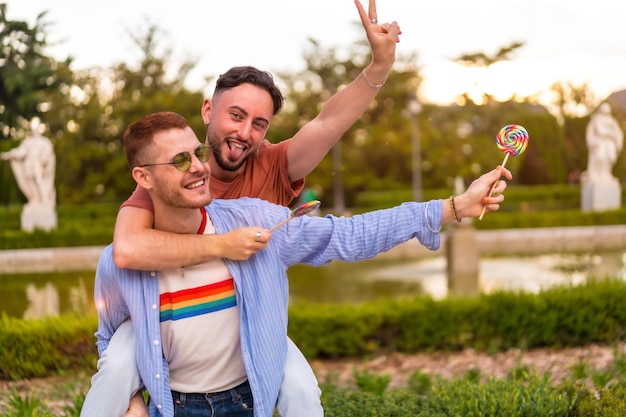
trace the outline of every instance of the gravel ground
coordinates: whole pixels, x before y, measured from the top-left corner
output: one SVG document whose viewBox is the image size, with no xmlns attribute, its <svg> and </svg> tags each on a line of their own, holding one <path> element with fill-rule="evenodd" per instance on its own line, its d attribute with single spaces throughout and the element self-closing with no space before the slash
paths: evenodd
<svg viewBox="0 0 626 417">
<path fill-rule="evenodd" d="M 560 349 L 540 349 L 529 351 L 512 350 L 492 355 L 469 350 L 453 353 L 413 354 L 396 353 L 373 357 L 369 359 L 314 360 L 310 363 L 320 382 L 330 381 L 344 385 L 353 385 L 353 370 L 366 371 L 374 375 L 391 374 L 390 387 L 400 387 L 405 386 L 409 377 L 417 371 L 427 374 L 448 378 L 461 377 L 469 371 L 478 371 L 482 378 L 492 377 L 505 378 L 513 370 L 525 367 L 542 375 L 549 372 L 554 382 L 558 383 L 572 374 L 572 367 L 585 363 L 589 372 L 606 370 L 614 362 L 616 352 L 622 357 L 626 352 L 626 345 L 622 344 L 617 346 L 609 346 L 592 345 L 580 348 Z M 23 397 L 28 396 L 39 399 L 54 411 L 60 413 L 64 406 L 72 406 L 75 396 L 88 390 L 91 375 L 87 374 L 17 381 L 0 381 L 0 410 L 7 409 L 8 399 L 14 389 Z"/>
<path fill-rule="evenodd" d="M 505 378 L 514 370 L 524 367 L 530 371 L 534 370 L 541 375 L 549 372 L 554 383 L 558 383 L 572 374 L 573 367 L 582 363 L 586 364 L 588 372 L 605 370 L 613 363 L 616 352 L 621 355 L 626 354 L 625 345 L 611 347 L 595 345 L 566 349 L 538 349 L 530 351 L 511 350 L 493 355 L 469 350 L 453 353 L 411 354 L 395 353 L 388 355 L 374 357 L 368 360 L 348 361 L 312 361 L 312 366 L 320 382 L 327 380 L 330 375 L 341 384 L 351 384 L 353 380 L 353 370 L 366 371 L 375 375 L 387 374 L 391 375 L 390 387 L 405 387 L 409 377 L 417 371 L 434 376 L 441 376 L 449 379 L 463 376 L 469 371 L 478 371 L 483 379 L 490 377 Z"/>
</svg>

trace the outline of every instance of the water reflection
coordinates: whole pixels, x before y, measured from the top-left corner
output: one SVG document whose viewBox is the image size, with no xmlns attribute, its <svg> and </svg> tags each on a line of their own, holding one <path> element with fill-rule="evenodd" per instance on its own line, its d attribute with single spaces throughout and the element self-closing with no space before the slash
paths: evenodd
<svg viewBox="0 0 626 417">
<path fill-rule="evenodd" d="M 422 294 L 428 295 L 436 299 L 443 299 L 450 294 L 445 257 L 433 257 L 416 261 L 398 260 L 392 262 L 366 261 L 354 264 L 340 263 L 333 263 L 323 268 L 304 267 L 290 271 L 290 283 L 292 290 L 292 301 L 323 302 L 341 302 L 368 301 L 383 298 L 411 297 Z M 528 257 L 485 258 L 480 261 L 480 270 L 476 285 L 465 286 L 487 294 L 496 291 L 522 291 L 535 293 L 556 285 L 578 285 L 589 279 L 615 278 L 626 279 L 626 252 L 605 252 L 607 253 L 563 254 L 552 254 Z"/>
<path fill-rule="evenodd" d="M 28 303 L 23 315 L 24 319 L 35 319 L 56 316 L 60 316 L 60 309 L 59 292 L 52 282 L 47 282 L 42 288 L 38 288 L 31 282 L 26 287 L 26 296 Z M 80 278 L 77 286 L 69 287 L 68 301 L 69 303 L 69 310 L 65 313 L 75 313 L 82 314 L 89 311 L 90 304 L 88 300 L 88 294 L 82 278 Z"/>
<path fill-rule="evenodd" d="M 395 259 L 381 258 L 355 263 L 335 262 L 323 267 L 296 266 L 289 270 L 291 302 L 328 303 L 352 303 L 426 295 L 439 299 L 447 297 L 450 293 L 446 272 L 446 261 L 444 257 L 433 257 L 414 260 L 409 258 Z M 577 285 L 591 278 L 615 278 L 626 279 L 626 252 L 618 252 L 573 254 L 556 254 L 527 257 L 485 258 L 480 260 L 480 273 L 476 285 L 467 287 L 478 288 L 480 292 L 487 293 L 502 290 L 537 292 L 555 285 Z M 85 314 L 96 312 L 93 303 L 93 289 L 94 271 L 79 272 L 32 274 L 0 275 L 0 312 L 14 317 L 35 318 L 71 313 Z"/>
<path fill-rule="evenodd" d="M 52 283 L 48 282 L 43 288 L 39 289 L 36 287 L 34 283 L 29 283 L 26 288 L 26 296 L 28 301 L 28 305 L 23 315 L 23 318 L 28 319 L 41 318 L 49 316 L 59 316 L 59 296 L 58 292 Z"/>
<path fill-rule="evenodd" d="M 93 272 L 79 272 L 28 274 L 8 274 L 0 275 L 0 314 L 6 314 L 12 317 L 31 319 L 75 313 L 80 314 L 90 314 L 96 311 L 93 306 Z"/>
</svg>

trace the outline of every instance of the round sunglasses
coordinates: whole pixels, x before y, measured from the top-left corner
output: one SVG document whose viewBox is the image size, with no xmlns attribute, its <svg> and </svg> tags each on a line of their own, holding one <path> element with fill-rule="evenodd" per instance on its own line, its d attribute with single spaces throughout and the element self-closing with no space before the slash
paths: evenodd
<svg viewBox="0 0 626 417">
<path fill-rule="evenodd" d="M 187 171 L 191 167 L 192 157 L 190 153 L 186 151 L 177 154 L 173 157 L 172 161 L 165 163 L 156 163 L 140 165 L 139 167 L 143 167 L 163 165 L 174 165 L 174 167 L 180 171 Z M 201 144 L 193 151 L 199 161 L 204 163 L 210 160 L 211 152 L 211 147 L 205 144 Z"/>
</svg>

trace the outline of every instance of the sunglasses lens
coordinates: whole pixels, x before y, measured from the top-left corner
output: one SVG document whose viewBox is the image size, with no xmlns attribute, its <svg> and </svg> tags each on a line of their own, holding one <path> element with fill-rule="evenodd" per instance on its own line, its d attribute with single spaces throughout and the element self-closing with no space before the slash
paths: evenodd
<svg viewBox="0 0 626 417">
<path fill-rule="evenodd" d="M 203 144 L 199 146 L 195 149 L 195 154 L 199 160 L 204 163 L 208 161 L 209 160 L 211 155 L 210 148 L 209 146 Z"/>
<path fill-rule="evenodd" d="M 181 152 L 175 156 L 173 161 L 174 165 L 177 169 L 181 171 L 185 171 L 188 170 L 191 165 L 191 155 L 187 152 Z"/>
</svg>

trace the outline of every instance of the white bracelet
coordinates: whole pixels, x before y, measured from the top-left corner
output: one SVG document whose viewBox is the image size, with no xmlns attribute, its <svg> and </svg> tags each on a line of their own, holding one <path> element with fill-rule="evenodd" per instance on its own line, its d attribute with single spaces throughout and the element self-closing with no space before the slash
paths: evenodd
<svg viewBox="0 0 626 417">
<path fill-rule="evenodd" d="M 429 223 L 428 216 L 428 208 L 432 200 L 431 200 L 426 204 L 425 213 L 425 223 L 428 229 L 433 233 L 439 233 L 441 230 L 442 226 L 440 224 L 440 228 L 438 230 L 434 230 Z"/>
<path fill-rule="evenodd" d="M 383 86 L 387 80 L 387 77 L 382 83 L 378 84 L 375 84 L 373 83 L 368 79 L 364 68 L 361 73 L 364 79 L 368 85 L 374 88 L 379 88 Z"/>
</svg>

